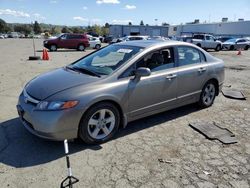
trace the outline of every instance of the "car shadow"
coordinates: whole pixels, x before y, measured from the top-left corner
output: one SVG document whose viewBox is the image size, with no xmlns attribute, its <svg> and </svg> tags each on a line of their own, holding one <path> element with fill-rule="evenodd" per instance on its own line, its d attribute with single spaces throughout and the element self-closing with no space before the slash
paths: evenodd
<svg viewBox="0 0 250 188">
<path fill-rule="evenodd" d="M 34 166 L 50 162 L 65 156 L 64 151 L 64 146 L 63 142 L 45 140 L 35 136 L 28 132 L 23 126 L 19 118 L 15 118 L 8 121 L 6 121 L 0 124 L 0 162 L 4 164 L 18 168 Z M 85 150 L 85 149 L 98 150 L 102 148 L 100 145 L 95 145 L 91 146 L 83 144 L 79 141 L 75 141 L 73 142 L 69 142 L 69 147 L 70 153 L 74 153 Z"/>
<path fill-rule="evenodd" d="M 23 126 L 19 118 L 15 118 L 4 122 L 0 124 L 0 162 L 9 166 L 18 168 L 29 167 L 47 163 L 63 157 L 64 157 L 64 149 L 63 142 L 50 141 L 39 138 L 29 133 Z M 124 129 L 119 130 L 114 139 L 118 139 L 127 135 L 146 129 L 171 120 L 191 113 L 200 109 L 195 105 L 190 105 L 173 110 L 155 115 L 132 122 Z M 98 150 L 102 149 L 102 145 L 87 145 L 78 140 L 73 141 L 75 142 L 69 142 L 70 154 L 83 151 L 87 149 L 94 150 Z"/>
<path fill-rule="evenodd" d="M 124 136 L 149 128 L 156 126 L 160 124 L 165 123 L 174 119 L 176 119 L 180 117 L 185 116 L 194 112 L 201 110 L 201 109 L 198 105 L 194 104 L 189 104 L 191 105 L 188 105 L 171 110 L 154 115 L 144 118 L 129 123 L 125 129 L 120 129 L 118 133 L 115 137 L 114 139 L 117 139 Z"/>
</svg>

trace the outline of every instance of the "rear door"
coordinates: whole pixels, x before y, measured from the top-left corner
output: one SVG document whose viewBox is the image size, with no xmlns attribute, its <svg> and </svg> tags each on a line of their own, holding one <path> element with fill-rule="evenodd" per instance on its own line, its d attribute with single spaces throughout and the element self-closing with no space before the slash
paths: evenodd
<svg viewBox="0 0 250 188">
<path fill-rule="evenodd" d="M 188 46 L 178 46 L 176 47 L 177 53 L 178 68 L 177 87 L 178 87 L 177 92 L 177 97 L 179 102 L 185 102 L 185 101 L 194 99 L 194 98 L 199 96 L 204 84 L 204 83 L 207 79 L 209 70 L 210 72 L 209 66 L 207 65 L 205 57 L 203 53 L 199 50 L 195 48 Z"/>
<path fill-rule="evenodd" d="M 80 43 L 80 36 L 75 34 L 73 35 L 69 35 L 68 40 L 68 45 L 69 47 L 67 48 L 77 48 L 79 43 Z"/>
</svg>

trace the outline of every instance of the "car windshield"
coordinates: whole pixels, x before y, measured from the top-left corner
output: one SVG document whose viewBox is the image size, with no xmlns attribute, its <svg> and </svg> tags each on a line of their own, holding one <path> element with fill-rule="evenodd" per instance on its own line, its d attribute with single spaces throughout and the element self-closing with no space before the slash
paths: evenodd
<svg viewBox="0 0 250 188">
<path fill-rule="evenodd" d="M 126 62 L 143 49 L 142 47 L 131 46 L 125 45 L 109 45 L 107 47 L 97 51 L 96 52 L 89 55 L 70 65 L 71 68 L 80 69 L 86 69 L 99 75 L 108 75 L 110 74 L 117 69 L 123 64 Z"/>
<path fill-rule="evenodd" d="M 231 40 L 227 40 L 226 42 L 236 42 L 237 39 L 229 39 Z"/>
</svg>

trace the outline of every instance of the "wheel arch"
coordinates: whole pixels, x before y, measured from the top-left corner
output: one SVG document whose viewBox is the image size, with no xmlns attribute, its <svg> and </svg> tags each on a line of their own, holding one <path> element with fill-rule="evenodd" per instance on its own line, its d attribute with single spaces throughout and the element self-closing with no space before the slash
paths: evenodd
<svg viewBox="0 0 250 188">
<path fill-rule="evenodd" d="M 122 128 L 126 126 L 127 124 L 127 118 L 124 114 L 124 110 L 121 105 L 118 101 L 112 98 L 99 98 L 101 99 L 97 99 L 93 101 L 89 104 L 87 106 L 84 110 L 82 114 L 81 119 L 79 122 L 78 128 L 78 130 L 82 119 L 88 110 L 94 106 L 101 103 L 110 103 L 116 107 L 119 112 L 120 118 L 119 128 Z"/>
<path fill-rule="evenodd" d="M 52 44 L 49 44 L 49 48 L 53 45 L 55 45 L 58 49 L 58 44 L 54 43 L 50 43 Z"/>
</svg>

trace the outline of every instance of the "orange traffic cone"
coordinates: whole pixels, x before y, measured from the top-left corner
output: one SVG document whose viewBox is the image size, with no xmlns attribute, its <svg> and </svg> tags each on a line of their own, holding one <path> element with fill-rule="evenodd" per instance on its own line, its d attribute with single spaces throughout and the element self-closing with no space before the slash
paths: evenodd
<svg viewBox="0 0 250 188">
<path fill-rule="evenodd" d="M 239 48 L 237 55 L 241 55 L 241 48 Z"/>
<path fill-rule="evenodd" d="M 43 49 L 43 54 L 42 59 L 45 60 L 49 60 L 49 57 L 47 49 Z"/>
</svg>

